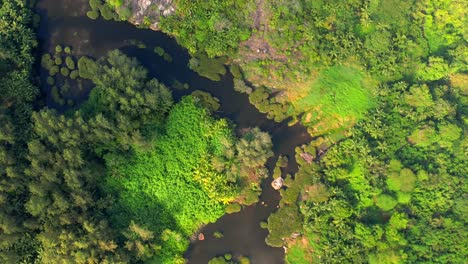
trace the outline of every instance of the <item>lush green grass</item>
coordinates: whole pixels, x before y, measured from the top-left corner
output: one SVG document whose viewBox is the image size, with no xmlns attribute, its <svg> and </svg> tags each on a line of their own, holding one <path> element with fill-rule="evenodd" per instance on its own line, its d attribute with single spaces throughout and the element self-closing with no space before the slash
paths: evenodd
<svg viewBox="0 0 468 264">
<path fill-rule="evenodd" d="M 286 262 L 290 264 L 309 264 L 309 261 L 307 260 L 304 252 L 303 249 L 296 245 L 288 249 L 288 253 L 286 256 Z"/>
<path fill-rule="evenodd" d="M 324 116 L 337 115 L 343 117 L 352 117 L 358 119 L 365 113 L 365 111 L 373 106 L 373 101 L 370 92 L 363 85 L 363 74 L 357 69 L 352 67 L 342 66 L 335 66 L 322 71 L 310 89 L 308 95 L 293 103 L 296 112 L 305 112 L 311 109 L 315 109 L 318 107 Z"/>
<path fill-rule="evenodd" d="M 200 225 L 213 222 L 225 213 L 225 203 L 233 199 L 236 193 L 236 188 L 228 183 L 226 178 L 215 171 L 207 157 L 219 155 L 224 152 L 223 146 L 220 141 L 233 141 L 231 132 L 225 120 L 213 120 L 204 108 L 197 106 L 191 97 L 186 97 L 171 110 L 163 134 L 154 139 L 154 148 L 148 152 L 137 153 L 129 159 L 113 156 L 107 156 L 107 163 L 110 170 L 119 172 L 108 177 L 104 189 L 118 196 L 118 202 L 111 211 L 113 217 L 117 224 L 125 227 L 131 219 L 156 233 L 169 229 L 179 232 L 185 237 L 190 236 Z M 169 251 L 166 247 L 169 242 L 174 244 L 174 241 L 162 241 L 162 251 Z M 184 240 L 177 244 L 184 244 L 188 242 Z M 175 251 L 174 255 L 183 253 Z M 183 250 L 184 246 L 177 247 Z"/>
</svg>

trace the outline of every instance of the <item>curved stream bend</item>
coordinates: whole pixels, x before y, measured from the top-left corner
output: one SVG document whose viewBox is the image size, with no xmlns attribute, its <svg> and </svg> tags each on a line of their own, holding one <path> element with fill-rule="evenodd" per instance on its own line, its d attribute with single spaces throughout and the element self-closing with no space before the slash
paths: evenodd
<svg viewBox="0 0 468 264">
<path fill-rule="evenodd" d="M 234 92 L 232 80 L 232 76 L 226 74 L 220 82 L 213 82 L 199 76 L 187 67 L 189 56 L 186 50 L 179 46 L 174 39 L 160 32 L 139 29 L 127 23 L 110 21 L 88 19 L 85 14 L 88 6 L 87 0 L 40 0 L 37 5 L 37 11 L 41 16 L 41 23 L 38 34 L 41 45 L 41 52 L 51 52 L 57 44 L 63 44 L 72 46 L 76 55 L 88 55 L 96 58 L 104 55 L 110 50 L 119 48 L 129 55 L 136 58 L 148 69 L 151 76 L 155 77 L 169 86 L 175 80 L 189 84 L 191 89 L 183 91 L 173 91 L 176 99 L 197 89 L 208 91 L 221 100 L 220 116 L 229 118 L 234 121 L 239 129 L 257 126 L 271 134 L 274 144 L 275 157 L 269 160 L 268 166 L 271 170 L 279 154 L 289 156 L 290 163 L 284 172 L 293 173 L 297 170 L 297 165 L 294 159 L 294 147 L 310 142 L 310 137 L 305 128 L 299 125 L 288 127 L 286 122 L 276 123 L 268 119 L 254 107 L 250 104 L 247 95 Z M 203 227 L 201 231 L 205 234 L 205 241 L 194 241 L 185 255 L 190 263 L 207 263 L 209 259 L 227 253 L 248 256 L 254 264 L 268 264 L 282 263 L 284 255 L 282 248 L 273 248 L 266 245 L 264 241 L 268 231 L 260 228 L 260 222 L 265 221 L 272 212 L 276 210 L 280 197 L 270 186 L 271 178 L 263 182 L 263 190 L 260 203 L 250 206 L 235 214 L 225 215 L 216 222 Z M 162 46 L 173 58 L 173 63 L 167 63 L 153 52 L 154 46 Z M 141 49 L 127 45 L 129 40 L 136 40 L 145 44 L 147 48 Z M 215 230 L 223 233 L 224 237 L 219 239 L 212 237 Z M 47 94 L 47 102 L 51 102 L 49 92 L 45 87 L 43 93 Z M 85 93 L 78 101 L 86 99 Z"/>
</svg>

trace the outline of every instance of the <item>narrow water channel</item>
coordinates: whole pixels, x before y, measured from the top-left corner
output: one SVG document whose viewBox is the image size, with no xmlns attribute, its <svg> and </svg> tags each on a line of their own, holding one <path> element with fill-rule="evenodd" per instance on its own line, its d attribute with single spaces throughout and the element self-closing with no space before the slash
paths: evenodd
<svg viewBox="0 0 468 264">
<path fill-rule="evenodd" d="M 57 44 L 71 46 L 76 56 L 86 55 L 97 58 L 114 49 L 120 49 L 130 56 L 135 57 L 149 70 L 149 74 L 169 86 L 176 80 L 190 85 L 190 90 L 173 90 L 176 99 L 195 90 L 205 90 L 221 100 L 219 116 L 228 118 L 235 122 L 238 129 L 257 126 L 270 133 L 273 139 L 275 156 L 268 162 L 271 170 L 279 154 L 289 156 L 290 163 L 284 172 L 293 174 L 297 168 L 294 158 L 294 148 L 306 143 L 311 140 L 305 128 L 299 125 L 288 127 L 286 122 L 277 123 L 268 119 L 253 106 L 249 103 L 247 95 L 235 92 L 233 88 L 232 76 L 228 74 L 218 82 L 214 82 L 199 76 L 187 67 L 189 56 L 186 50 L 178 45 L 174 39 L 162 33 L 144 29 L 139 29 L 125 22 L 106 21 L 102 19 L 92 20 L 85 16 L 88 7 L 87 0 L 38 0 L 37 11 L 41 17 L 41 23 L 38 32 L 41 53 L 52 52 Z M 265 221 L 272 212 L 276 210 L 280 198 L 279 194 L 270 187 L 271 178 L 263 182 L 263 190 L 261 200 L 258 204 L 245 208 L 239 213 L 223 216 L 215 223 L 207 225 L 200 230 L 205 234 L 205 241 L 194 241 L 185 255 L 190 263 L 198 264 L 207 263 L 210 258 L 228 253 L 239 255 L 248 256 L 254 264 L 270 264 L 283 263 L 284 252 L 282 248 L 273 248 L 266 245 L 264 241 L 268 231 L 260 228 L 260 222 Z M 164 48 L 173 58 L 173 62 L 168 63 L 152 51 L 157 46 Z M 140 48 L 129 45 L 129 40 L 136 40 L 145 44 L 146 48 Z M 46 96 L 46 101 L 49 106 L 53 107 L 49 91 L 43 86 L 43 92 Z M 224 237 L 220 239 L 215 239 L 212 234 L 217 230 L 223 233 Z M 77 101 L 86 99 L 86 92 Z M 285 225 L 289 224 L 285 218 Z"/>
</svg>

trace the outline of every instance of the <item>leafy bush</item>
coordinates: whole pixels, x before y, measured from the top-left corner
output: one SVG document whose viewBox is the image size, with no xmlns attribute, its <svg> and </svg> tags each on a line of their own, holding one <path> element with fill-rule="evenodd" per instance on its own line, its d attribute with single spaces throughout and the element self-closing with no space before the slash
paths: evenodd
<svg viewBox="0 0 468 264">
<path fill-rule="evenodd" d="M 65 77 L 66 77 L 70 74 L 70 70 L 68 68 L 64 67 L 63 66 L 60 70 L 61 75 Z"/>
<path fill-rule="evenodd" d="M 41 66 L 47 70 L 50 70 L 54 65 L 54 61 L 52 59 L 50 54 L 46 53 L 45 55 L 44 53 L 41 59 Z"/>
<path fill-rule="evenodd" d="M 63 52 L 63 47 L 61 45 L 57 45 L 55 48 L 55 52 L 58 54 L 59 54 Z"/>
<path fill-rule="evenodd" d="M 71 70 L 70 77 L 72 79 L 77 79 L 79 76 L 79 71 L 77 70 L 73 70 L 72 72 Z"/>
<path fill-rule="evenodd" d="M 98 18 L 99 16 L 99 12 L 95 10 L 90 10 L 92 11 L 89 11 L 86 13 L 87 17 L 94 20 Z"/>
<path fill-rule="evenodd" d="M 58 72 L 59 74 L 60 70 L 59 66 L 55 65 L 53 66 L 49 69 L 49 75 L 51 76 L 55 76 Z"/>
<path fill-rule="evenodd" d="M 240 204 L 234 203 L 233 204 L 229 204 L 226 208 L 226 213 L 230 214 L 240 212 L 242 207 L 241 206 Z"/>
<path fill-rule="evenodd" d="M 47 76 L 47 84 L 52 86 L 53 85 L 55 84 L 55 79 L 53 77 L 49 76 L 48 78 Z"/>
<path fill-rule="evenodd" d="M 91 59 L 85 56 L 82 56 L 78 61 L 78 67 L 79 75 L 81 78 L 88 79 L 92 79 L 98 72 L 98 65 Z"/>
<path fill-rule="evenodd" d="M 65 63 L 68 69 L 73 70 L 75 69 L 75 62 L 72 60 L 74 59 L 69 56 L 67 56 L 65 60 Z"/>
<path fill-rule="evenodd" d="M 215 58 L 211 59 L 206 55 L 202 53 L 198 53 L 193 55 L 189 62 L 188 66 L 192 70 L 196 72 L 201 76 L 209 79 L 215 81 L 220 81 L 222 75 L 226 74 L 226 68 L 224 64 L 226 62 L 226 58 Z"/>
<path fill-rule="evenodd" d="M 61 57 L 56 57 L 54 61 L 55 63 L 55 65 L 60 66 L 63 62 L 63 61 Z"/>
</svg>

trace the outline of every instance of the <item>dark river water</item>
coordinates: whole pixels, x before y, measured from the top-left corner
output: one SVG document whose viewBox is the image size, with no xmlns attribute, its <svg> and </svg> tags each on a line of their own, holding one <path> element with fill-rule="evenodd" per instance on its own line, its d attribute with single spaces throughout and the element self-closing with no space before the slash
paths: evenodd
<svg viewBox="0 0 468 264">
<path fill-rule="evenodd" d="M 282 172 L 287 173 L 295 173 L 297 165 L 294 159 L 294 147 L 310 142 L 310 137 L 305 128 L 299 125 L 288 127 L 286 122 L 277 123 L 268 119 L 253 106 L 249 103 L 247 95 L 235 92 L 233 88 L 232 76 L 228 74 L 218 82 L 214 82 L 199 76 L 187 67 L 189 56 L 186 50 L 178 45 L 174 39 L 162 33 L 138 28 L 125 22 L 106 21 L 102 19 L 92 20 L 87 18 L 85 14 L 88 8 L 87 0 L 39 0 L 37 4 L 37 11 L 41 17 L 41 23 L 38 32 L 41 53 L 52 52 L 57 44 L 72 46 L 74 56 L 86 55 L 96 58 L 103 56 L 109 51 L 115 49 L 120 49 L 130 56 L 135 57 L 149 70 L 149 74 L 158 79 L 169 86 L 176 80 L 190 85 L 190 89 L 182 91 L 174 90 L 174 97 L 178 98 L 195 90 L 205 90 L 220 99 L 221 105 L 219 116 L 228 118 L 234 121 L 239 129 L 257 126 L 271 134 L 274 144 L 275 157 L 269 160 L 269 169 L 273 167 L 278 155 L 288 155 L 291 164 Z M 284 253 L 282 248 L 273 248 L 266 245 L 264 241 L 268 230 L 260 228 L 260 222 L 265 221 L 272 212 L 276 210 L 280 198 L 279 193 L 270 186 L 271 177 L 263 182 L 263 189 L 261 200 L 258 204 L 244 208 L 241 212 L 223 216 L 216 222 L 205 226 L 201 230 L 205 235 L 205 241 L 193 241 L 185 255 L 189 263 L 202 264 L 206 263 L 212 258 L 229 252 L 234 256 L 248 256 L 254 264 L 270 264 L 283 263 Z M 152 51 L 157 46 L 164 48 L 173 58 L 173 62 L 168 63 Z M 48 105 L 54 107 L 47 87 L 42 87 Z M 129 44 L 129 40 L 136 40 L 145 44 L 147 48 L 138 48 Z M 87 91 L 78 94 L 77 101 L 86 100 Z M 221 231 L 225 237 L 218 239 L 212 237 L 215 231 Z"/>
</svg>

